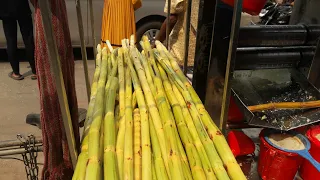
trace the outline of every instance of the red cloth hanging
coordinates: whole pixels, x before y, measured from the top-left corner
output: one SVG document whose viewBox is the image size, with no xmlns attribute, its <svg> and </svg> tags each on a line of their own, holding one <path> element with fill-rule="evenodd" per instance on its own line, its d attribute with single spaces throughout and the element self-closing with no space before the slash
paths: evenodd
<svg viewBox="0 0 320 180">
<path fill-rule="evenodd" d="M 35 55 L 38 78 L 38 84 L 40 93 L 41 113 L 41 120 L 43 141 L 44 165 L 41 179 L 48 180 L 69 180 L 72 178 L 73 170 L 66 137 L 62 120 L 58 97 L 55 84 L 48 57 L 47 44 L 45 39 L 40 8 L 36 0 L 35 5 L 35 26 L 36 32 Z M 52 25 L 60 59 L 62 72 L 64 80 L 67 97 L 69 105 L 76 143 L 77 147 L 80 147 L 78 117 L 78 108 L 75 87 L 74 64 L 74 59 L 67 17 L 66 5 L 64 0 L 49 0 L 51 12 L 52 12 Z"/>
</svg>

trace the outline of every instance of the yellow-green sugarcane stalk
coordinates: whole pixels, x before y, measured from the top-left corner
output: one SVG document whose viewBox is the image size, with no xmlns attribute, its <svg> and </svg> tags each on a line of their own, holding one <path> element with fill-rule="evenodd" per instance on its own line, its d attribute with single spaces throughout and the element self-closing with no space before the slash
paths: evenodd
<svg viewBox="0 0 320 180">
<path fill-rule="evenodd" d="M 142 56 L 140 56 L 140 59 L 146 73 L 146 75 L 148 82 L 149 85 L 154 97 L 156 97 L 156 91 L 154 83 L 154 79 L 156 75 L 155 74 L 154 72 L 156 71 L 158 72 L 158 70 L 151 65 L 150 61 L 147 60 L 146 57 Z M 168 96 L 165 96 L 167 105 L 169 106 L 167 107 L 170 107 L 167 97 Z M 139 53 L 138 54 L 139 56 Z M 155 68 L 155 71 L 154 70 Z"/>
<path fill-rule="evenodd" d="M 134 160 L 133 158 L 134 164 L 134 179 L 137 180 L 141 180 L 142 178 L 142 159 L 141 154 L 142 156 L 141 143 L 141 123 L 140 110 L 137 108 L 136 108 L 133 113 L 134 131 L 134 137 L 133 141 L 134 147 Z"/>
<path fill-rule="evenodd" d="M 118 66 L 115 64 L 116 58 L 116 53 L 115 55 L 116 50 L 112 50 L 114 51 L 111 53 L 111 61 L 112 69 L 114 66 Z"/>
<path fill-rule="evenodd" d="M 160 78 L 156 77 L 155 76 L 154 80 L 156 88 L 157 94 L 156 100 L 158 109 L 159 109 L 160 116 L 163 121 L 163 126 L 167 142 L 167 152 L 170 152 L 169 156 L 169 160 L 170 176 L 173 179 L 185 179 L 184 176 L 183 172 L 182 163 L 179 156 L 178 144 L 177 140 L 175 136 L 175 132 L 174 127 L 175 127 L 173 118 L 170 114 L 171 112 L 166 102 L 165 94 L 164 93 L 161 86 L 161 82 Z"/>
<path fill-rule="evenodd" d="M 155 74 L 158 77 L 160 77 L 160 73 L 156 65 L 154 54 L 152 48 L 151 50 L 151 45 L 147 37 L 148 36 L 144 36 L 143 35 L 141 44 L 143 44 L 144 50 L 145 51 L 144 56 L 147 58 L 142 59 L 142 63 L 144 64 L 148 64 L 149 68 L 151 72 L 152 78 L 154 78 Z M 169 102 L 166 95 L 166 102 L 167 102 L 169 107 L 170 107 Z M 148 59 L 148 61 L 145 60 Z"/>
<path fill-rule="evenodd" d="M 91 87 L 91 95 L 90 100 L 87 111 L 86 118 L 84 126 L 84 133 L 83 137 L 85 137 L 89 129 L 90 125 L 92 121 L 92 117 L 95 101 L 95 97 L 96 97 L 98 81 L 100 76 L 102 56 L 101 47 L 99 43 L 97 46 L 97 50 L 96 63 L 94 75 Z"/>
<path fill-rule="evenodd" d="M 115 112 L 115 116 L 116 120 L 115 121 L 116 125 L 115 129 L 116 127 L 116 136 L 117 138 L 119 127 L 120 116 L 119 112 L 120 114 L 119 109 L 119 105 L 116 105 Z"/>
<path fill-rule="evenodd" d="M 190 170 L 189 163 L 179 136 L 176 125 L 174 121 L 174 117 L 169 107 L 170 107 L 170 103 L 172 103 L 173 102 L 169 100 L 173 100 L 172 94 L 170 94 L 171 97 L 167 100 L 165 89 L 162 82 L 160 77 L 153 76 L 154 80 L 158 82 L 158 84 L 156 84 L 157 92 L 159 93 L 166 97 L 166 102 L 168 110 L 168 116 L 173 120 L 172 124 L 174 136 L 176 139 L 177 146 L 179 151 L 177 155 L 181 158 L 182 162 L 182 166 L 183 174 L 185 175 L 186 179 L 192 179 L 192 176 Z M 189 144 L 188 140 L 186 139 L 187 137 L 188 129 L 185 129 L 181 131 L 183 134 L 185 139 L 182 139 L 186 141 L 183 141 L 185 145 L 191 145 L 191 146 L 187 148 L 194 148 L 193 143 Z M 199 174 L 196 174 L 197 177 L 205 177 L 204 172 L 202 171 L 195 171 Z M 182 116 L 179 117 L 179 122 L 176 118 L 177 123 L 181 122 L 185 125 L 184 121 Z M 152 67 L 157 70 L 154 70 L 158 72 L 159 72 L 159 76 L 160 72 L 155 62 Z M 178 106 L 174 106 L 176 105 L 180 105 L 176 103 L 177 104 L 173 104 L 174 112 L 176 113 Z M 190 155 L 190 159 L 193 159 L 193 155 L 194 154 L 190 153 L 187 155 Z M 181 126 L 183 124 L 179 124 L 181 128 Z M 200 169 L 201 167 L 201 161 L 200 163 Z M 181 129 L 182 128 L 178 129 L 181 130 Z M 159 94 L 158 95 L 159 98 Z"/>
<path fill-rule="evenodd" d="M 147 62 L 146 57 L 138 53 L 139 57 L 141 60 L 143 67 L 144 68 L 147 80 L 148 83 L 152 93 L 154 97 L 156 96 L 156 92 L 155 87 L 153 81 L 154 72 L 153 71 L 149 63 Z"/>
<path fill-rule="evenodd" d="M 189 93 L 187 89 L 186 89 L 181 81 L 169 64 L 165 61 L 167 60 L 165 56 L 160 54 L 160 55 L 156 52 L 157 59 L 169 75 L 173 82 L 179 86 L 180 87 L 179 89 L 184 98 L 188 105 L 188 108 L 194 121 L 197 122 L 201 121 L 201 119 L 200 115 L 197 110 L 195 105 L 191 98 Z M 207 141 L 203 141 L 204 146 L 206 150 L 210 163 L 214 171 L 217 178 L 220 179 L 229 179 L 229 177 L 218 154 L 213 143 L 213 142 L 208 139 Z"/>
<path fill-rule="evenodd" d="M 78 159 L 74 175 L 72 179 L 75 180 L 84 180 L 85 178 L 86 169 L 88 158 L 88 131 L 92 121 L 93 111 L 97 89 L 98 80 L 100 75 L 101 57 L 101 48 L 100 43 L 97 47 L 96 66 L 92 83 L 91 88 L 91 95 L 89 104 L 86 117 L 84 129 L 84 132 L 81 144 L 81 152 Z"/>
<path fill-rule="evenodd" d="M 166 146 L 166 141 L 165 136 L 163 131 L 162 122 L 159 112 L 156 106 L 155 100 L 153 96 L 147 81 L 145 73 L 139 59 L 138 54 L 139 53 L 137 49 L 133 47 L 130 51 L 131 57 L 134 63 L 135 67 L 136 70 L 144 93 L 148 108 L 152 118 L 152 120 L 156 129 L 157 135 L 158 138 L 163 159 L 164 159 L 165 166 L 168 172 L 169 172 L 168 160 L 168 156 Z"/>
<path fill-rule="evenodd" d="M 194 102 L 199 113 L 202 121 L 206 128 L 208 133 L 216 148 L 224 164 L 231 179 L 247 179 L 243 173 L 232 152 L 230 149 L 228 144 L 225 138 L 219 129 L 214 123 L 209 114 L 206 110 L 202 102 L 190 83 L 184 75 L 180 68 L 175 59 L 160 42 L 156 42 L 157 46 L 157 49 L 161 52 L 165 53 L 169 59 L 171 64 L 170 64 L 173 69 L 176 73 L 187 89 L 193 101 Z"/>
<path fill-rule="evenodd" d="M 108 97 L 107 95 L 106 112 L 104 123 L 104 179 L 107 180 L 118 180 L 118 173 L 115 149 L 116 144 L 115 123 L 115 116 L 114 112 L 115 108 L 115 98 L 118 86 L 118 78 L 110 76 L 109 82 L 111 80 L 111 84 L 109 89 L 107 89 Z"/>
<path fill-rule="evenodd" d="M 131 61 L 128 61 L 128 65 L 131 71 L 131 75 L 134 88 L 140 113 L 141 123 L 141 137 L 142 157 L 142 170 L 143 168 L 142 175 L 142 180 L 148 180 L 152 178 L 151 163 L 151 147 L 150 140 L 149 121 L 149 117 L 147 109 L 147 107 L 141 85 L 136 72 L 133 66 Z"/>
<path fill-rule="evenodd" d="M 123 173 L 124 173 L 123 178 L 126 180 L 132 180 L 134 179 L 133 172 L 133 120 L 132 99 L 132 83 L 131 79 L 130 70 L 129 68 L 126 68 L 126 76 L 125 74 L 126 82 L 126 88 L 125 86 L 126 97 L 125 106 L 126 104 L 125 113 L 125 135 L 124 154 Z"/>
<path fill-rule="evenodd" d="M 72 180 L 84 180 L 85 178 L 87 161 L 88 161 L 88 155 L 87 151 L 86 153 L 81 152 L 78 158 L 77 164 L 74 174 L 72 178 Z"/>
<path fill-rule="evenodd" d="M 125 76 L 124 69 L 123 54 L 123 50 L 121 47 L 118 52 L 118 65 L 119 85 L 119 116 L 120 120 L 119 121 L 119 128 L 117 137 L 116 150 L 118 166 L 119 178 L 121 180 L 123 180 L 123 171 L 124 153 L 124 149 L 125 129 Z"/>
<path fill-rule="evenodd" d="M 155 65 L 155 59 L 154 54 L 151 47 L 149 40 L 150 39 L 146 36 L 143 36 L 142 38 L 143 46 L 144 44 L 143 49 L 145 50 L 145 54 L 148 59 L 151 63 L 153 65 Z M 155 70 L 155 74 L 159 77 L 160 75 L 158 70 L 157 69 L 153 69 Z"/>
<path fill-rule="evenodd" d="M 154 161 L 152 159 L 152 180 L 157 180 L 156 170 L 155 169 Z"/>
<path fill-rule="evenodd" d="M 161 153 L 160 145 L 158 140 L 156 131 L 152 120 L 150 115 L 150 124 L 149 122 L 150 127 L 150 131 L 152 143 L 153 161 L 153 167 L 154 167 L 157 178 L 158 179 L 165 180 L 169 180 L 168 173 L 165 167 L 165 166 Z"/>
<path fill-rule="evenodd" d="M 100 179 L 101 177 L 101 170 L 100 163 L 101 159 L 99 159 L 100 139 L 100 135 L 101 125 L 104 113 L 104 98 L 105 88 L 107 76 L 107 62 L 108 56 L 106 48 L 103 48 L 102 52 L 102 56 L 101 71 L 98 83 L 96 98 L 96 99 L 93 112 L 93 120 L 89 130 L 88 137 L 88 148 L 89 146 L 88 153 L 88 163 L 86 171 L 86 178 L 87 180 L 91 180 Z"/>
<path fill-rule="evenodd" d="M 204 147 L 200 139 L 199 135 L 201 135 L 203 137 L 208 137 L 208 136 L 200 121 L 194 123 L 183 98 L 179 91 L 178 90 L 174 91 L 172 86 L 163 68 L 159 65 L 158 66 L 159 70 L 163 83 L 174 113 L 176 118 L 177 123 L 180 134 L 180 135 L 182 139 L 185 143 L 183 144 L 187 144 L 188 139 L 186 139 L 187 135 L 183 136 L 183 134 L 181 131 L 187 127 L 187 128 L 188 129 L 184 131 L 189 131 L 190 135 L 197 150 L 198 154 L 193 153 L 196 161 L 197 159 L 197 155 L 201 158 L 201 163 L 205 172 L 207 179 L 215 179 L 215 176 L 208 157 Z M 194 165 L 197 167 L 200 165 Z M 197 125 L 196 129 L 195 123 Z M 198 133 L 197 131 L 197 127 L 198 128 Z M 209 140 L 211 139 L 206 139 Z M 191 166 L 191 161 L 190 164 Z"/>
<path fill-rule="evenodd" d="M 112 69 L 111 56 L 111 54 L 108 58 L 108 65 L 107 66 L 108 70 L 108 74 L 107 74 L 109 77 Z"/>
<path fill-rule="evenodd" d="M 132 105 L 133 109 L 135 109 L 137 105 L 137 102 L 136 93 L 134 90 L 132 97 Z"/>
</svg>

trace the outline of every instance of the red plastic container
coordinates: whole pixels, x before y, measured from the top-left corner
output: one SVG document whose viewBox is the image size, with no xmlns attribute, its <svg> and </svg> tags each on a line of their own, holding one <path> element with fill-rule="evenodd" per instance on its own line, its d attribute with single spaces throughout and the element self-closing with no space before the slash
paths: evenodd
<svg viewBox="0 0 320 180">
<path fill-rule="evenodd" d="M 243 156 L 246 155 L 253 154 L 255 150 L 255 145 L 254 143 L 244 132 L 240 131 L 230 131 L 227 137 L 229 146 L 235 157 L 239 156 Z"/>
<path fill-rule="evenodd" d="M 234 123 L 238 122 L 242 122 L 244 118 L 243 114 L 241 112 L 235 102 L 233 96 L 231 96 L 230 101 L 229 110 L 228 117 L 228 121 L 230 122 L 234 122 Z"/>
<path fill-rule="evenodd" d="M 303 162 L 303 158 L 298 155 L 294 153 L 289 153 L 275 148 L 268 143 L 264 138 L 264 134 L 267 130 L 268 129 L 263 129 L 265 130 L 262 130 L 259 136 L 260 140 L 260 152 L 258 164 L 258 172 L 260 176 L 263 180 L 293 180 L 297 172 L 299 167 L 302 163 Z"/>
<path fill-rule="evenodd" d="M 267 0 L 243 0 L 243 11 L 248 13 L 252 15 L 257 15 L 259 14 L 261 10 L 264 6 Z M 225 3 L 233 7 L 234 5 L 234 0 L 221 0 Z"/>
<path fill-rule="evenodd" d="M 316 161 L 317 160 L 320 164 L 320 140 L 315 137 L 318 135 L 320 135 L 320 126 L 316 126 L 307 131 L 306 135 L 309 140 L 311 144 L 311 147 L 309 151 L 310 153 Z M 320 172 L 317 171 L 307 160 L 303 160 L 303 163 L 300 169 L 300 174 L 303 179 L 304 180 L 311 180 L 320 179 Z"/>
</svg>

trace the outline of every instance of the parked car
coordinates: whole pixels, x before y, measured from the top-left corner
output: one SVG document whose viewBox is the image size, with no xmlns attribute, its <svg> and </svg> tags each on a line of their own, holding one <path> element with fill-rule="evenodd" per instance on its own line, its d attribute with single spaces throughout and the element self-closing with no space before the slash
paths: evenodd
<svg viewBox="0 0 320 180">
<path fill-rule="evenodd" d="M 155 38 L 156 33 L 158 32 L 166 16 L 163 10 L 165 4 L 165 0 L 143 0 L 142 7 L 135 12 L 136 24 L 137 32 L 136 30 L 137 39 L 140 40 L 143 35 L 147 35 L 150 39 Z M 80 47 L 80 40 L 77 21 L 77 16 L 76 11 L 75 0 L 66 0 L 66 5 L 67 9 L 69 26 L 72 43 L 74 47 Z M 81 0 L 81 4 L 82 14 L 84 29 L 85 39 L 87 47 L 91 47 L 94 45 L 92 43 L 89 11 L 88 0 Z M 95 24 L 95 33 L 97 42 L 100 42 L 101 26 L 103 7 L 104 0 L 92 0 L 93 4 Z M 6 48 L 6 42 L 4 34 L 2 28 L 0 28 L 0 48 Z M 24 47 L 23 41 L 20 32 L 18 34 L 18 47 Z M 0 21 L 0 26 L 2 27 L 2 21 Z M 32 5 L 29 6 L 32 7 Z"/>
</svg>

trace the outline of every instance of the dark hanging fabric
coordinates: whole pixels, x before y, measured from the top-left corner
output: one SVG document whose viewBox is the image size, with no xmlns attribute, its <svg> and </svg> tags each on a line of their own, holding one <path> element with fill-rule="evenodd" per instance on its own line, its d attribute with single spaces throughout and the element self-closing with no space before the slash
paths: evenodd
<svg viewBox="0 0 320 180">
<path fill-rule="evenodd" d="M 35 54 L 38 77 L 38 82 L 40 94 L 41 112 L 41 121 L 43 141 L 44 165 L 41 179 L 46 180 L 68 180 L 72 179 L 73 169 L 66 137 L 63 124 L 55 82 L 53 72 L 51 71 L 48 57 L 47 44 L 45 39 L 40 8 L 36 0 L 35 5 L 35 27 L 36 33 Z M 59 55 L 60 55 L 61 68 L 64 80 L 66 92 L 70 110 L 76 144 L 78 148 L 80 144 L 79 136 L 78 110 L 75 86 L 74 63 L 73 51 L 71 41 L 67 17 L 66 5 L 64 0 L 49 0 L 52 17 L 52 24 Z"/>
</svg>

